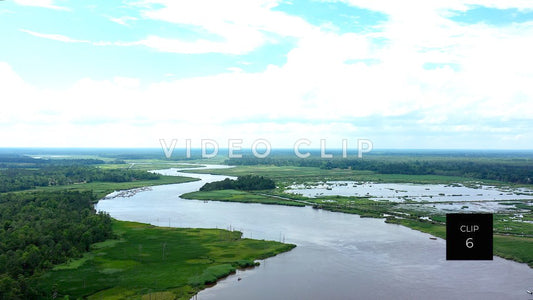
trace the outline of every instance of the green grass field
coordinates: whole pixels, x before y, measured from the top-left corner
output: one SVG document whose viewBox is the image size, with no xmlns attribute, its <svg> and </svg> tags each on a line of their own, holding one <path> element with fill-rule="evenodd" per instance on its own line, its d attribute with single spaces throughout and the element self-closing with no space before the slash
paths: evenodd
<svg viewBox="0 0 533 300">
<path fill-rule="evenodd" d="M 280 199 L 275 197 L 268 196 L 257 193 L 253 193 L 245 191 L 231 190 L 218 190 L 214 191 L 201 191 L 184 194 L 179 197 L 186 199 L 204 200 L 223 201 L 231 202 L 252 203 L 272 204 L 294 206 L 306 206 L 299 202 Z"/>
<path fill-rule="evenodd" d="M 368 181 L 378 182 L 435 184 L 439 183 L 446 184 L 472 181 L 472 179 L 461 177 L 433 175 L 414 175 L 392 174 L 380 174 L 370 171 L 366 171 L 342 169 L 334 169 L 328 170 L 315 167 L 271 166 L 237 166 L 233 168 L 223 169 L 212 169 L 192 170 L 186 172 L 209 174 L 234 176 L 253 175 L 258 175 L 268 177 L 275 180 L 280 184 L 287 184 L 309 182 L 313 182 L 333 180 Z M 487 183 L 493 183 L 488 181 L 483 181 Z"/>
<path fill-rule="evenodd" d="M 532 238 L 521 237 L 502 235 L 494 235 L 493 239 L 494 247 L 494 254 L 504 258 L 524 263 L 526 263 L 533 268 L 533 243 Z"/>
<path fill-rule="evenodd" d="M 242 239 L 240 232 L 215 229 L 197 229 L 157 227 L 145 224 L 120 221 L 113 221 L 114 232 L 118 235 L 118 240 L 111 240 L 93 245 L 92 250 L 82 258 L 56 267 L 39 278 L 39 285 L 52 295 L 56 292 L 59 297 L 67 295 L 71 298 L 86 297 L 90 299 L 148 299 L 152 297 L 172 299 L 189 299 L 197 292 L 218 279 L 234 272 L 237 268 L 255 266 L 254 260 L 267 258 L 292 249 L 295 245 L 283 244 L 278 242 Z"/>
</svg>

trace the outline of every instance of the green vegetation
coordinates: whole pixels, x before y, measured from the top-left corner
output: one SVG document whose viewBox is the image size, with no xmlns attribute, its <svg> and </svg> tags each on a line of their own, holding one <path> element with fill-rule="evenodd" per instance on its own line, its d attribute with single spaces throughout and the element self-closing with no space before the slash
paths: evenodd
<svg viewBox="0 0 533 300">
<path fill-rule="evenodd" d="M 245 175 L 243 176 L 239 176 L 236 181 L 228 178 L 223 180 L 204 184 L 200 189 L 200 191 L 208 191 L 230 189 L 245 190 L 243 191 L 262 190 L 273 189 L 276 187 L 274 181 L 268 178 L 262 176 L 250 175 Z"/>
<path fill-rule="evenodd" d="M 311 205 L 317 209 L 323 209 L 331 211 L 357 214 L 364 217 L 386 218 L 386 222 L 401 225 L 439 237 L 445 238 L 445 214 L 425 211 L 419 207 L 404 205 L 409 202 L 397 203 L 386 201 L 377 201 L 361 197 L 325 196 L 310 198 L 294 194 L 284 193 L 284 188 L 294 183 L 309 183 L 324 182 L 330 180 L 343 180 L 385 182 L 397 182 L 439 184 L 454 184 L 461 183 L 467 185 L 473 184 L 472 178 L 438 175 L 380 174 L 370 171 L 365 171 L 346 169 L 323 169 L 315 167 L 256 165 L 254 166 L 238 166 L 230 169 L 200 170 L 189 171 L 193 173 L 209 173 L 234 176 L 242 176 L 249 174 L 260 176 L 267 176 L 275 180 L 280 188 L 262 193 L 265 198 L 255 198 L 251 200 L 254 195 L 248 194 L 236 194 L 237 191 L 222 191 L 189 193 L 185 197 L 203 200 L 273 203 L 268 197 L 290 201 L 300 201 Z M 522 219 L 517 219 L 514 212 L 494 214 L 494 250 L 496 255 L 517 261 L 527 263 L 533 267 L 533 224 L 521 220 L 533 220 L 533 207 L 518 201 L 513 201 L 510 205 L 521 211 Z M 483 184 L 493 184 L 501 186 L 506 184 L 497 181 L 483 180 Z M 417 204 L 421 202 L 411 202 Z"/>
<path fill-rule="evenodd" d="M 521 220 L 514 219 L 511 214 L 494 214 L 494 232 L 500 234 L 520 236 L 524 236 L 533 237 L 533 224 L 525 222 Z M 521 213 L 529 217 L 533 216 L 533 214 Z M 533 207 L 529 206 L 531 210 Z"/>
<path fill-rule="evenodd" d="M 264 165 L 310 167 L 316 167 L 327 170 L 336 169 L 371 171 L 380 174 L 426 175 L 438 175 L 462 177 L 481 180 L 494 180 L 503 182 L 523 184 L 531 184 L 533 179 L 533 161 L 528 157 L 509 159 L 488 160 L 471 158 L 466 160 L 462 157 L 450 157 L 446 159 L 412 155 L 415 158 L 405 159 L 400 158 L 392 159 L 375 158 L 369 155 L 366 159 L 350 158 L 340 158 L 332 159 L 310 158 L 303 159 L 294 157 L 277 157 L 257 158 L 253 156 L 247 156 L 237 159 L 230 159 L 226 162 L 231 165 Z"/>
<path fill-rule="evenodd" d="M 103 164 L 106 162 L 102 159 L 98 159 L 94 156 L 79 158 L 81 157 L 74 157 L 70 156 L 59 159 L 43 158 L 36 158 L 25 155 L 17 154 L 10 154 L 0 153 L 0 168 L 15 167 L 36 168 L 40 168 L 53 166 L 92 165 Z"/>
<path fill-rule="evenodd" d="M 166 228 L 131 222 L 113 221 L 113 229 L 119 239 L 93 245 L 91 252 L 78 261 L 73 261 L 66 265 L 58 267 L 39 278 L 39 285 L 49 297 L 55 293 L 59 296 L 86 297 L 90 299 L 111 298 L 115 299 L 161 297 L 165 295 L 169 299 L 189 299 L 200 290 L 220 278 L 229 275 L 237 269 L 256 265 L 255 260 L 269 257 L 292 249 L 296 246 L 277 242 L 242 239 L 240 232 L 215 229 L 200 229 Z"/>
<path fill-rule="evenodd" d="M 443 239 L 446 239 L 446 228 L 445 223 L 440 223 L 429 221 L 425 221 L 407 218 L 402 219 L 398 218 L 387 218 L 386 222 L 389 223 L 402 225 L 418 231 L 424 232 Z"/>
<path fill-rule="evenodd" d="M 386 201 L 376 201 L 365 198 L 353 197 L 334 196 L 332 197 L 320 197 L 307 200 L 315 204 L 312 206 L 317 209 L 325 209 L 330 211 L 357 214 L 363 217 L 369 217 L 380 218 L 393 207 L 393 203 Z"/>
<path fill-rule="evenodd" d="M 197 178 L 177 176 L 166 176 L 160 175 L 159 179 L 147 180 L 141 180 L 126 182 L 121 182 L 117 183 L 113 182 L 96 182 L 84 183 L 62 186 L 55 186 L 39 187 L 34 190 L 24 191 L 20 193 L 31 193 L 35 191 L 47 191 L 47 192 L 68 190 L 69 191 L 93 191 L 96 201 L 110 193 L 117 190 L 125 190 L 142 187 L 159 185 L 172 184 L 196 181 L 198 180 Z"/>
<path fill-rule="evenodd" d="M 225 201 L 247 203 L 252 203 L 273 204 L 293 206 L 305 206 L 305 204 L 300 202 L 284 198 L 277 195 L 269 195 L 264 193 L 276 187 L 274 180 L 262 176 L 252 175 L 243 175 L 234 180 L 227 178 L 223 180 L 204 184 L 205 185 L 201 187 L 199 192 L 194 192 L 181 195 L 181 198 L 187 199 L 204 200 Z"/>
<path fill-rule="evenodd" d="M 43 292 L 36 288 L 36 278 L 54 265 L 66 262 L 69 259 L 79 257 L 87 250 L 92 243 L 103 241 L 113 236 L 111 228 L 111 218 L 105 214 L 96 214 L 92 206 L 93 196 L 91 192 L 71 192 L 63 191 L 52 193 L 18 194 L 0 194 L 0 299 L 16 299 L 41 297 Z"/>
<path fill-rule="evenodd" d="M 504 258 L 528 264 L 529 266 L 533 268 L 533 261 L 532 238 L 503 235 L 494 235 L 494 254 Z"/>
<path fill-rule="evenodd" d="M 253 193 L 245 191 L 231 190 L 203 191 L 188 193 L 179 196 L 184 199 L 206 200 L 219 201 L 237 202 L 246 203 L 253 203 L 272 204 L 294 206 L 306 206 L 303 203 L 279 198 L 279 197 L 262 194 Z"/>
<path fill-rule="evenodd" d="M 0 193 L 14 191 L 44 191 L 48 192 L 63 191 L 93 191 L 96 200 L 116 190 L 122 190 L 148 186 L 181 183 L 199 180 L 191 177 L 171 176 L 166 176 L 148 172 L 144 170 L 134 170 L 123 164 L 106 164 L 98 167 L 92 166 L 94 161 L 101 162 L 101 160 L 89 159 L 90 163 L 84 163 L 85 160 L 80 159 L 72 160 L 77 164 L 69 165 L 56 159 L 53 164 L 28 157 L 16 158 L 17 164 L 4 157 L 0 157 L 0 161 L 10 166 L 0 170 Z M 20 166 L 18 161 L 23 161 L 27 159 L 33 162 L 31 168 Z M 141 164 L 146 169 L 153 170 L 154 165 L 149 164 Z M 184 166 L 191 166 L 180 164 L 172 164 L 171 167 Z M 169 164 L 164 166 L 168 168 Z"/>
<path fill-rule="evenodd" d="M 233 168 L 223 169 L 212 169 L 192 170 L 186 171 L 189 173 L 196 173 L 235 176 L 256 175 L 268 177 L 276 181 L 278 185 L 282 187 L 294 183 L 319 182 L 333 180 L 366 181 L 379 182 L 406 183 L 434 184 L 441 183 L 446 184 L 471 181 L 471 179 L 463 177 L 436 175 L 416 175 L 394 174 L 380 174 L 370 171 L 366 171 L 343 169 L 335 169 L 327 170 L 316 167 L 269 166 L 260 165 L 256 166 L 237 166 Z M 497 183 L 490 181 L 483 181 L 488 184 Z"/>
<path fill-rule="evenodd" d="M 255 260 L 268 257 L 290 250 L 295 246 L 275 242 L 241 239 L 241 233 L 221 230 L 157 228 L 149 225 L 114 221 L 106 214 L 96 214 L 92 206 L 94 202 L 113 191 L 154 185 L 180 183 L 197 180 L 189 177 L 166 176 L 145 172 L 157 168 L 180 167 L 193 167 L 185 164 L 156 161 L 145 163 L 128 163 L 119 159 L 74 158 L 64 159 L 40 159 L 23 156 L 8 158 L 0 157 L 0 269 L 0 299 L 53 298 L 87 297 L 96 299 L 105 298 L 145 298 L 188 299 L 201 289 L 240 268 L 256 266 Z"/>
<path fill-rule="evenodd" d="M 113 221 L 106 215 L 95 213 L 90 203 L 113 191 L 154 185 L 186 182 L 197 179 L 187 177 L 165 176 L 145 172 L 156 168 L 190 167 L 191 159 L 185 162 L 162 160 L 159 152 L 141 151 L 124 154 L 117 150 L 98 155 L 82 152 L 64 159 L 51 158 L 41 159 L 17 155 L 0 155 L 0 191 L 16 191 L 0 194 L 0 299 L 53 298 L 65 296 L 95 299 L 108 298 L 187 299 L 209 284 L 241 267 L 253 266 L 256 259 L 268 257 L 292 249 L 293 245 L 243 239 L 240 233 L 210 229 L 182 229 L 160 228 L 143 224 Z M 383 154 L 370 156 L 362 162 L 351 160 L 297 160 L 280 157 L 250 163 L 244 160 L 236 168 L 187 171 L 193 173 L 208 173 L 244 177 L 249 184 L 237 185 L 233 180 L 215 184 L 213 190 L 184 194 L 183 198 L 302 206 L 307 203 L 317 209 L 358 214 L 364 217 L 386 218 L 386 222 L 401 225 L 445 239 L 445 216 L 443 212 L 425 211 L 408 202 L 401 204 L 358 197 L 335 196 L 312 198 L 284 193 L 284 188 L 294 183 L 324 182 L 331 180 L 350 180 L 354 181 L 462 184 L 520 185 L 530 187 L 531 154 L 494 156 L 431 155 Z M 514 212 L 494 214 L 494 254 L 533 266 L 533 224 L 521 221 L 533 221 L 533 207 L 521 201 L 506 203 Z M 277 188 L 272 184 L 265 188 L 257 178 L 276 180 Z"/>
<path fill-rule="evenodd" d="M 161 175 L 144 171 L 121 169 L 104 169 L 79 165 L 74 166 L 57 166 L 32 169 L 24 168 L 8 168 L 0 171 L 0 192 L 6 192 L 31 189 L 37 187 L 49 186 L 68 185 L 92 182 L 129 182 L 141 180 L 154 180 L 159 179 Z"/>
</svg>

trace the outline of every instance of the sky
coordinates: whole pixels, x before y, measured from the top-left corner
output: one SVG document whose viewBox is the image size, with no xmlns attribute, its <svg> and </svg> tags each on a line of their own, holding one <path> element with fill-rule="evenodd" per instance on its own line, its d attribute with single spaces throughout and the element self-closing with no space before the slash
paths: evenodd
<svg viewBox="0 0 533 300">
<path fill-rule="evenodd" d="M 178 139 L 177 147 L 184 147 L 186 138 L 197 148 L 203 139 L 216 140 L 224 149 L 230 139 L 242 139 L 244 147 L 259 139 L 268 140 L 273 148 L 292 147 L 297 140 L 306 138 L 318 149 L 322 138 L 330 148 L 341 148 L 343 139 L 348 140 L 348 147 L 354 147 L 359 139 L 371 139 L 374 148 L 429 149 L 533 149 L 533 0 L 413 0 L 399 1 L 367 0 L 291 0 L 193 0 L 76 1 L 62 0 L 0 0 L 0 147 L 160 147 L 160 140 Z"/>
</svg>

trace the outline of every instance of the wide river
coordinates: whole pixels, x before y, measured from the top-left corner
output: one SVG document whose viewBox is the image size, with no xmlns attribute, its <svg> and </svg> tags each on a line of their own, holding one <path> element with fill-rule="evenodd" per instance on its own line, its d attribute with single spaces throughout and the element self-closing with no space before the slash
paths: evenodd
<svg viewBox="0 0 533 300">
<path fill-rule="evenodd" d="M 99 201 L 96 209 L 108 212 L 115 219 L 148 223 L 161 226 L 235 229 L 243 232 L 245 237 L 282 241 L 298 245 L 292 251 L 261 261 L 261 266 L 251 270 L 241 271 L 222 280 L 218 284 L 199 293 L 197 299 L 439 299 L 531 299 L 525 290 L 533 288 L 533 270 L 526 265 L 496 257 L 491 261 L 445 261 L 445 241 L 441 239 L 431 240 L 429 235 L 400 226 L 384 223 L 383 219 L 361 218 L 355 215 L 306 208 L 269 205 L 187 200 L 181 199 L 178 195 L 197 190 L 207 182 L 220 180 L 227 177 L 214 175 L 182 173 L 174 169 L 157 171 L 164 174 L 198 177 L 200 181 L 154 187 L 150 190 L 140 192 L 130 197 L 117 197 Z"/>
</svg>

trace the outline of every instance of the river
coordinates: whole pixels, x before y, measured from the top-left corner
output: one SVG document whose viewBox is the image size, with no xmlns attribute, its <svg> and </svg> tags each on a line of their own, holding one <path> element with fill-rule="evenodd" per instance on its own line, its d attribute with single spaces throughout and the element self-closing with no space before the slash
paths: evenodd
<svg viewBox="0 0 533 300">
<path fill-rule="evenodd" d="M 96 208 L 108 212 L 115 219 L 148 223 L 160 226 L 236 229 L 242 231 L 245 237 L 282 241 L 297 244 L 298 248 L 260 262 L 261 266 L 251 270 L 241 271 L 198 293 L 198 299 L 439 299 L 529 299 L 525 289 L 533 289 L 533 270 L 526 265 L 495 257 L 493 261 L 445 261 L 445 241 L 441 239 L 431 240 L 429 235 L 402 226 L 384 223 L 383 219 L 360 218 L 359 216 L 306 208 L 269 205 L 187 200 L 179 198 L 181 194 L 197 190 L 205 183 L 223 179 L 227 176 L 183 173 L 173 169 L 159 171 L 165 174 L 198 177 L 201 181 L 153 187 L 150 191 L 142 191 L 130 197 L 119 197 L 99 201 Z"/>
</svg>

